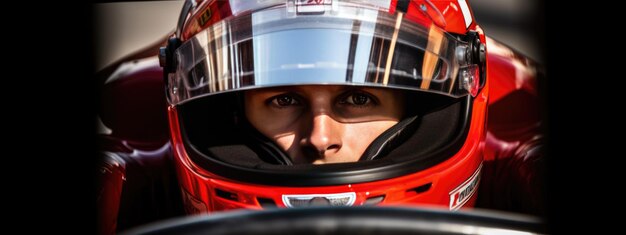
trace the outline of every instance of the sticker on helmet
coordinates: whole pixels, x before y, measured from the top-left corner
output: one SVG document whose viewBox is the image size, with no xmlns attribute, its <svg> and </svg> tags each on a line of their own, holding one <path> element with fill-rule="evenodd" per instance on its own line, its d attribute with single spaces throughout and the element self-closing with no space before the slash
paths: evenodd
<svg viewBox="0 0 626 235">
<path fill-rule="evenodd" d="M 292 208 L 304 207 L 313 206 L 352 206 L 354 203 L 357 195 L 353 192 L 347 192 L 349 193 L 325 194 L 315 194 L 293 195 L 283 195 L 282 198 L 283 202 L 287 207 Z"/>
<path fill-rule="evenodd" d="M 449 208 L 451 210 L 457 210 L 465 204 L 473 195 L 477 190 L 480 179 L 480 172 L 482 168 L 482 162 L 480 165 L 470 178 L 468 179 L 456 188 L 449 193 L 450 197 L 450 201 Z"/>
<path fill-rule="evenodd" d="M 297 0 L 296 3 L 296 12 L 301 13 L 323 13 L 324 11 L 324 5 L 332 5 L 332 0 Z"/>
<path fill-rule="evenodd" d="M 314 5 L 331 4 L 332 2 L 332 0 L 298 0 L 297 3 L 297 5 Z"/>
<path fill-rule="evenodd" d="M 207 8 L 200 16 L 198 19 L 198 24 L 201 26 L 205 26 L 206 23 L 210 20 L 212 16 L 212 12 L 210 8 Z"/>
</svg>

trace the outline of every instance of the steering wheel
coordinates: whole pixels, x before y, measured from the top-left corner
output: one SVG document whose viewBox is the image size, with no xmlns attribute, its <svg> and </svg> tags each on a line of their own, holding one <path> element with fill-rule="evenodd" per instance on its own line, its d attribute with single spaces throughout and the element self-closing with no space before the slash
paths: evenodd
<svg viewBox="0 0 626 235">
<path fill-rule="evenodd" d="M 295 234 L 299 235 L 310 234 L 527 234 L 546 233 L 545 224 L 538 218 L 530 216 L 478 210 L 454 212 L 432 209 L 401 207 L 309 207 L 311 208 L 275 209 L 259 211 L 242 210 L 222 212 L 211 215 L 190 216 L 144 226 L 127 231 L 123 234 L 127 235 L 186 234 L 210 234 L 214 235 L 237 234 Z"/>
</svg>

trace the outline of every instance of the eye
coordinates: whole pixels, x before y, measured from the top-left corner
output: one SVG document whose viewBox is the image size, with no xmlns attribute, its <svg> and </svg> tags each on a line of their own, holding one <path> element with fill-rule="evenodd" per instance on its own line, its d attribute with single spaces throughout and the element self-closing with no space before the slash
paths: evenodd
<svg viewBox="0 0 626 235">
<path fill-rule="evenodd" d="M 276 106 L 279 107 L 285 107 L 293 105 L 299 105 L 300 103 L 296 98 L 291 95 L 287 94 L 284 94 L 276 96 L 272 98 L 271 99 L 271 103 Z"/>
<path fill-rule="evenodd" d="M 351 98 L 352 102 L 352 104 L 359 105 L 364 105 L 369 103 L 370 102 L 370 98 L 367 96 L 363 94 L 354 94 L 348 97 Z"/>
<path fill-rule="evenodd" d="M 374 99 L 368 94 L 360 92 L 355 92 L 349 94 L 342 99 L 340 101 L 341 104 L 345 104 L 357 106 L 366 106 L 371 105 L 374 101 Z"/>
</svg>

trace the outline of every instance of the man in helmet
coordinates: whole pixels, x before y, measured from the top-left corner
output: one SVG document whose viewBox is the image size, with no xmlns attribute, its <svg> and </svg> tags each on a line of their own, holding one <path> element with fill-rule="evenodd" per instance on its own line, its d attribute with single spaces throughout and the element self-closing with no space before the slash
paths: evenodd
<svg viewBox="0 0 626 235">
<path fill-rule="evenodd" d="M 431 204 L 455 210 L 475 203 L 482 164 L 482 149 L 488 88 L 485 76 L 485 53 L 484 36 L 474 22 L 464 2 L 394 1 L 325 0 L 315 1 L 236 1 L 218 1 L 188 2 L 184 7 L 176 33 L 161 50 L 160 58 L 165 72 L 171 133 L 178 176 L 187 212 L 192 213 L 238 208 L 291 207 L 319 205 Z M 444 15 L 440 8 L 445 5 L 447 10 Z"/>
</svg>

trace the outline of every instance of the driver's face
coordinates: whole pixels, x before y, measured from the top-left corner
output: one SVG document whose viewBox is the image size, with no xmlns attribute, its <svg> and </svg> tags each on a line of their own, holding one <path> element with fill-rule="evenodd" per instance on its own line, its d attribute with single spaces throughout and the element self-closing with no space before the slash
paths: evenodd
<svg viewBox="0 0 626 235">
<path fill-rule="evenodd" d="M 255 128 L 272 140 L 286 152 L 296 164 L 308 163 L 319 164 L 357 161 L 371 142 L 383 132 L 398 122 L 404 114 L 404 97 L 403 93 L 381 88 L 369 88 L 345 86 L 320 86 L 299 86 L 270 88 L 245 92 L 245 109 L 246 117 Z"/>
</svg>

